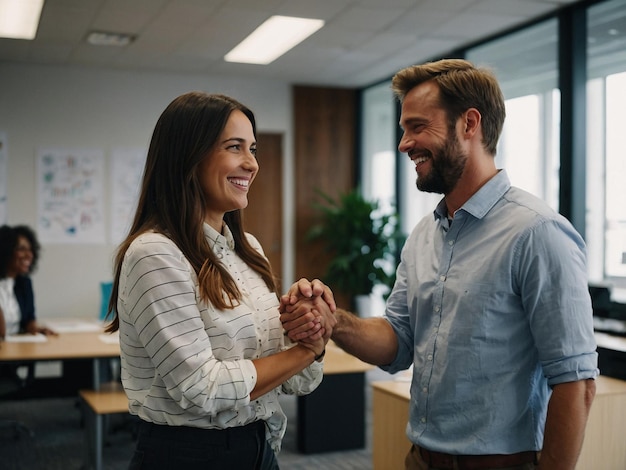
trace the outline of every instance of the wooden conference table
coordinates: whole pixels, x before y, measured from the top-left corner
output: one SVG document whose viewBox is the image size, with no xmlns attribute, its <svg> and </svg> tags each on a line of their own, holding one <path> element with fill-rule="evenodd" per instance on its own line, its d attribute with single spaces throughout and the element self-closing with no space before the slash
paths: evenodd
<svg viewBox="0 0 626 470">
<path fill-rule="evenodd" d="M 93 388 L 98 389 L 100 385 L 100 367 L 103 360 L 120 357 L 119 343 L 114 335 L 105 334 L 102 328 L 91 325 L 89 331 L 81 331 L 69 332 L 61 330 L 57 336 L 47 336 L 43 341 L 0 341 L 0 363 L 12 363 L 46 361 L 82 359 L 92 359 L 94 364 L 93 371 Z"/>
<path fill-rule="evenodd" d="M 94 390 L 99 390 L 101 386 L 101 374 L 102 362 L 119 357 L 120 353 L 118 334 L 106 334 L 101 324 L 95 322 L 76 320 L 66 320 L 47 325 L 59 334 L 55 336 L 16 337 L 12 340 L 0 342 L 0 363 L 18 363 L 44 361 L 88 359 L 93 360 L 93 369 L 92 386 Z M 91 433 L 97 440 L 89 445 L 95 448 L 93 458 L 86 461 L 93 461 L 90 467 L 100 470 L 102 466 L 102 420 L 93 422 Z M 91 457 L 91 449 L 87 454 Z"/>
</svg>

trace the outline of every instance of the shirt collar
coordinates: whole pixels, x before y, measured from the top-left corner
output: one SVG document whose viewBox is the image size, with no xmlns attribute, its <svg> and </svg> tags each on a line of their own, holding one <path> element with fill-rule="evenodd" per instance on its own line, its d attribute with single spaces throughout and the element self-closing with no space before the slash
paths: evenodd
<svg viewBox="0 0 626 470">
<path fill-rule="evenodd" d="M 465 203 L 459 210 L 463 210 L 478 219 L 483 218 L 511 187 L 510 181 L 505 169 L 500 169 L 497 174 L 488 181 L 473 195 Z M 447 218 L 447 208 L 445 204 L 445 198 L 443 198 L 437 206 L 434 212 L 435 219 Z"/>
<path fill-rule="evenodd" d="M 204 222 L 203 226 L 204 232 L 207 239 L 211 248 L 211 249 L 215 250 L 216 247 L 227 247 L 233 251 L 235 247 L 234 239 L 232 233 L 229 228 L 225 223 L 223 226 L 223 234 L 221 234 L 208 224 Z"/>
</svg>

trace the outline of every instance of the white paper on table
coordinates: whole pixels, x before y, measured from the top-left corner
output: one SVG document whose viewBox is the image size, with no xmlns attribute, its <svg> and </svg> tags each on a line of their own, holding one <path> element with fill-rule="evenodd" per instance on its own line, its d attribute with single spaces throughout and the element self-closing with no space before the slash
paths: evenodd
<svg viewBox="0 0 626 470">
<path fill-rule="evenodd" d="M 100 332 L 104 329 L 102 323 L 96 321 L 82 320 L 51 320 L 47 321 L 41 321 L 52 330 L 58 333 L 68 333 L 91 332 Z"/>
<path fill-rule="evenodd" d="M 9 335 L 5 337 L 5 342 L 26 342 L 30 343 L 43 342 L 47 342 L 47 337 L 41 333 L 35 334 L 29 334 Z"/>
<path fill-rule="evenodd" d="M 119 335 L 116 331 L 116 333 L 110 334 L 103 334 L 99 335 L 99 339 L 104 343 L 109 344 L 119 344 Z"/>
</svg>

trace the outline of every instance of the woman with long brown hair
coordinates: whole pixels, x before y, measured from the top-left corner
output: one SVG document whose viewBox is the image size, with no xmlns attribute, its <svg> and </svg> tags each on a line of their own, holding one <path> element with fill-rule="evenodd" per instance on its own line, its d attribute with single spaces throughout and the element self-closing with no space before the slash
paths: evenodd
<svg viewBox="0 0 626 470">
<path fill-rule="evenodd" d="M 322 356 L 329 335 L 319 323 L 319 332 L 311 341 L 294 344 L 284 335 L 279 316 L 276 286 L 270 266 L 257 240 L 243 230 L 241 210 L 247 206 L 248 190 L 259 169 L 256 154 L 256 127 L 253 112 L 228 96 L 191 92 L 174 99 L 161 115 L 154 130 L 147 157 L 138 207 L 129 234 L 117 252 L 113 289 L 109 309 L 113 319 L 108 331 L 119 330 L 123 384 L 128 397 L 130 412 L 141 419 L 137 447 L 129 468 L 158 470 L 193 464 L 198 468 L 278 469 L 276 456 L 287 422 L 277 397 L 282 393 L 306 394 L 314 390 L 322 380 Z M 328 309 L 319 296 L 311 299 L 311 309 Z"/>
</svg>

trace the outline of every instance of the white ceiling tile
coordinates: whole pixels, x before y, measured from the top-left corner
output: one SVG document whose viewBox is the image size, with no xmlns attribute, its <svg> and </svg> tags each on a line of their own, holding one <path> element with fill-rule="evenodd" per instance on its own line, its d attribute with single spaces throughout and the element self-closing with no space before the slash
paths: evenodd
<svg viewBox="0 0 626 470">
<path fill-rule="evenodd" d="M 395 21 L 401 17 L 406 11 L 406 9 L 400 8 L 365 8 L 358 7 L 351 8 L 340 13 L 328 23 L 336 27 L 340 27 L 347 31 L 384 31 Z"/>
<path fill-rule="evenodd" d="M 417 36 L 421 36 L 429 34 L 441 28 L 441 25 L 450 20 L 452 17 L 449 12 L 442 10 L 427 8 L 422 5 L 418 5 L 393 23 L 392 29 L 397 32 L 412 32 Z"/>
<path fill-rule="evenodd" d="M 355 3 L 350 0 L 288 0 L 276 9 L 276 14 L 300 17 L 320 19 L 327 21 L 332 19 L 338 14 L 346 9 L 349 5 Z"/>
<path fill-rule="evenodd" d="M 472 39 L 477 40 L 489 36 L 497 32 L 523 22 L 527 18 L 516 16 L 509 16 L 481 13 L 466 12 L 453 18 L 442 25 L 442 30 L 437 32 L 433 32 L 432 36 L 439 38 L 443 37 L 464 39 L 466 42 Z"/>
<path fill-rule="evenodd" d="M 74 47 L 61 44 L 56 44 L 50 43 L 29 52 L 29 57 L 31 60 L 48 64 L 61 63 L 65 63 L 71 58 Z"/>
<path fill-rule="evenodd" d="M 543 2 L 539 0 L 535 1 L 527 0 L 528 1 L 510 0 L 482 0 L 476 4 L 472 11 L 477 12 L 484 12 L 492 14 L 503 14 L 508 16 L 512 16 L 530 18 L 541 16 L 554 9 L 554 4 Z"/>
</svg>

